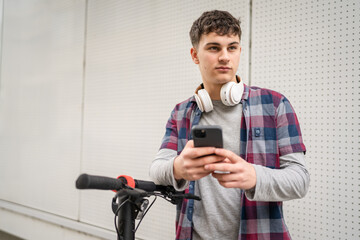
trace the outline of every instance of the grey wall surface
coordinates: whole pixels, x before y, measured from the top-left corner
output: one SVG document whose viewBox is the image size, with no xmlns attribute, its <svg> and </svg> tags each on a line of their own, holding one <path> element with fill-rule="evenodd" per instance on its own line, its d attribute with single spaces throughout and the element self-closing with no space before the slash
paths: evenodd
<svg viewBox="0 0 360 240">
<path fill-rule="evenodd" d="M 294 239 L 356 239 L 360 237 L 359 211 L 360 207 L 360 189 L 359 185 L 360 165 L 359 139 L 360 135 L 360 103 L 359 99 L 360 81 L 360 1 L 253 1 L 252 42 L 252 60 L 251 79 L 252 85 L 259 85 L 279 91 L 287 96 L 297 113 L 307 149 L 307 164 L 311 174 L 311 181 L 309 193 L 304 199 L 285 203 L 285 213 Z"/>
<path fill-rule="evenodd" d="M 82 172 L 113 177 L 124 174 L 148 181 L 148 168 L 160 145 L 166 122 L 175 104 L 191 96 L 201 80 L 197 67 L 191 60 L 188 32 L 192 23 L 203 11 L 215 9 L 227 10 L 241 19 L 243 32 L 241 60 L 238 73 L 246 83 L 279 91 L 290 100 L 297 113 L 307 149 L 307 163 L 311 176 L 310 190 L 304 199 L 284 203 L 285 218 L 294 239 L 360 239 L 359 221 L 360 215 L 360 151 L 359 147 L 360 127 L 360 68 L 360 3 L 356 1 L 287 1 L 283 0 L 203 1 L 140 1 L 90 0 L 86 1 L 0 0 L 2 35 L 1 39 L 0 112 L 0 214 L 0 229 L 26 239 L 115 239 L 113 216 L 110 207 L 113 191 L 76 191 L 74 184 L 76 177 Z M 175 207 L 161 199 L 157 201 L 140 226 L 136 236 L 142 239 L 173 239 L 175 227 Z M 21 223 L 21 232 L 16 226 Z"/>
</svg>

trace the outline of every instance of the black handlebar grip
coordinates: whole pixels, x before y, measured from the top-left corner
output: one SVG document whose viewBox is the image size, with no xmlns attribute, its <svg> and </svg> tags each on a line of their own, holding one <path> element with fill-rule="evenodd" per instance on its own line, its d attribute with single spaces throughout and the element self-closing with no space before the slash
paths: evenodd
<svg viewBox="0 0 360 240">
<path fill-rule="evenodd" d="M 139 180 L 135 180 L 135 187 L 141 189 L 145 191 L 150 192 L 158 190 L 157 187 L 157 186 L 154 182 L 148 181 Z"/>
<path fill-rule="evenodd" d="M 79 189 L 89 189 L 110 190 L 118 190 L 124 187 L 124 183 L 120 180 L 118 179 L 100 176 L 96 176 L 85 174 L 81 174 L 76 181 L 76 188 Z"/>
</svg>

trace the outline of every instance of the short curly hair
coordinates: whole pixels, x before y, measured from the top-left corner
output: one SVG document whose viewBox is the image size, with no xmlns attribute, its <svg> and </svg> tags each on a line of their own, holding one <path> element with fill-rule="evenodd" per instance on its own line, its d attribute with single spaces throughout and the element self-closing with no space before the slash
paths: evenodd
<svg viewBox="0 0 360 240">
<path fill-rule="evenodd" d="M 235 18 L 227 11 L 214 10 L 212 11 L 208 11 L 203 13 L 193 24 L 191 28 L 189 33 L 192 45 L 197 48 L 201 37 L 204 33 L 206 35 L 212 32 L 214 32 L 219 35 L 223 36 L 224 35 L 238 35 L 241 40 L 241 33 L 240 20 Z"/>
</svg>

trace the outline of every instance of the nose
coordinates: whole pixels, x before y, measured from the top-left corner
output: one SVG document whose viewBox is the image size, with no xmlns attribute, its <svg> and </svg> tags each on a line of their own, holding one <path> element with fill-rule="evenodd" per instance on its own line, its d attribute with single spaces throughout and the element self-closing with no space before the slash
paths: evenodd
<svg viewBox="0 0 360 240">
<path fill-rule="evenodd" d="M 220 62 L 229 62 L 230 58 L 229 59 L 229 54 L 227 50 L 228 49 L 224 49 L 220 52 L 219 61 Z"/>
</svg>

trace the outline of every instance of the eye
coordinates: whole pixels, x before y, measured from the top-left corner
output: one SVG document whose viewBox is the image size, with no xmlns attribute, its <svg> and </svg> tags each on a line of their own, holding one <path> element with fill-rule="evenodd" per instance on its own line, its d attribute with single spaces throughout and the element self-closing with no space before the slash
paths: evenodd
<svg viewBox="0 0 360 240">
<path fill-rule="evenodd" d="M 230 45 L 229 50 L 233 50 L 233 51 L 237 49 L 237 46 L 231 46 Z"/>
<path fill-rule="evenodd" d="M 214 46 L 212 46 L 208 48 L 209 50 L 213 51 L 217 51 L 218 49 L 218 47 Z"/>
</svg>

